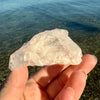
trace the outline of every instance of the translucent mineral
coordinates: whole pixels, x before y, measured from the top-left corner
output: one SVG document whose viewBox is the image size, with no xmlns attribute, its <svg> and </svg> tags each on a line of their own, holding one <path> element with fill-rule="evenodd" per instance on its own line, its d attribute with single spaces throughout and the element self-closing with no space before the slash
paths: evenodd
<svg viewBox="0 0 100 100">
<path fill-rule="evenodd" d="M 74 42 L 72 40 L 68 35 L 68 31 L 63 29 L 55 29 L 51 30 L 48 30 L 35 35 L 36 36 L 33 36 L 31 40 L 24 44 L 23 45 L 21 48 L 16 51 L 10 56 L 9 65 L 10 70 L 15 70 L 22 66 L 40 66 L 56 64 L 71 65 L 77 65 L 81 63 L 82 59 L 81 60 L 82 54 L 82 52 L 80 47 Z"/>
</svg>

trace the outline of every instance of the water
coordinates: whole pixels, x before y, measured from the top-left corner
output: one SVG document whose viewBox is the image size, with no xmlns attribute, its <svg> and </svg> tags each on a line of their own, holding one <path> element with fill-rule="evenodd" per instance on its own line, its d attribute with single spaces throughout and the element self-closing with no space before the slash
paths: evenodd
<svg viewBox="0 0 100 100">
<path fill-rule="evenodd" d="M 76 1 L 70 0 L 27 0 L 29 1 L 23 0 L 0 0 L 0 45 L 2 49 L 8 48 L 12 46 L 15 41 L 20 42 L 19 44 L 23 44 L 22 43 L 27 41 L 28 40 L 35 34 L 41 31 L 43 31 L 47 29 L 60 28 L 68 29 L 70 32 L 70 36 L 73 32 L 76 35 L 82 34 L 80 35 L 93 34 L 99 34 L 100 32 L 100 5 L 100 1 L 98 0 L 74 0 Z"/>
<path fill-rule="evenodd" d="M 70 33 L 69 34 L 73 39 L 75 41 L 80 45 L 83 51 L 83 53 L 91 53 L 97 55 L 99 58 L 100 53 L 100 49 L 99 51 L 100 45 L 100 0 L 0 0 L 0 74 L 1 72 L 0 80 L 0 84 L 2 87 L 3 82 L 8 74 L 5 74 L 9 72 L 7 68 L 7 70 L 4 69 L 8 67 L 8 63 L 10 54 L 12 53 L 21 46 L 24 42 L 28 41 L 31 37 L 39 32 L 46 30 L 57 28 L 61 28 L 68 29 Z"/>
<path fill-rule="evenodd" d="M 42 31 L 46 29 L 59 28 L 65 28 L 71 30 L 71 29 L 84 31 L 94 33 L 92 32 L 99 33 L 100 29 L 100 17 L 99 19 L 100 13 L 100 1 L 98 0 L 75 0 L 77 1 L 69 0 L 29 0 L 28 1 L 22 0 L 2 0 L 4 1 L 0 1 L 0 40 L 4 39 L 6 37 L 12 38 L 11 37 L 15 38 L 15 34 L 23 34 L 19 31 L 23 31 L 24 32 L 23 36 L 24 34 L 33 33 L 37 33 L 38 31 Z M 1 40 L 0 42 L 2 42 Z"/>
</svg>

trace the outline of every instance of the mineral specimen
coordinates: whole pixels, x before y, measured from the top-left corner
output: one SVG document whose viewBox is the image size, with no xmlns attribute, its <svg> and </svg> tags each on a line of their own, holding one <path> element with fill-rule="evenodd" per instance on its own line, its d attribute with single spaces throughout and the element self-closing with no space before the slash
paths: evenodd
<svg viewBox="0 0 100 100">
<path fill-rule="evenodd" d="M 9 66 L 10 70 L 15 70 L 20 67 L 23 66 L 33 66 L 35 65 L 40 66 L 47 65 L 58 64 L 62 64 L 67 65 L 67 64 L 71 65 L 75 65 L 80 64 L 82 55 L 82 52 L 79 46 L 73 42 L 69 36 L 68 35 L 68 31 L 63 29 L 52 29 L 54 30 L 50 30 L 42 32 L 34 36 L 31 40 L 26 43 L 19 49 L 13 53 L 10 57 Z"/>
</svg>

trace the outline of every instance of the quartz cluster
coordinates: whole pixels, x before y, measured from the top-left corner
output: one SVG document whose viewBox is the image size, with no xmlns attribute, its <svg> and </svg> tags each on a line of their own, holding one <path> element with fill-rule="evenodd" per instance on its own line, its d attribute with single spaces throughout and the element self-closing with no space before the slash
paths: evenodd
<svg viewBox="0 0 100 100">
<path fill-rule="evenodd" d="M 9 65 L 10 70 L 15 70 L 22 66 L 33 66 L 38 65 L 36 66 L 50 65 L 54 64 L 75 65 L 80 64 L 82 60 L 81 58 L 82 56 L 82 51 L 80 47 L 74 42 L 72 40 L 68 35 L 68 31 L 63 29 L 55 29 L 51 30 L 48 30 L 35 35 L 36 36 L 33 36 L 31 40 L 26 43 L 23 44 L 21 48 L 16 51 L 10 56 Z"/>
</svg>

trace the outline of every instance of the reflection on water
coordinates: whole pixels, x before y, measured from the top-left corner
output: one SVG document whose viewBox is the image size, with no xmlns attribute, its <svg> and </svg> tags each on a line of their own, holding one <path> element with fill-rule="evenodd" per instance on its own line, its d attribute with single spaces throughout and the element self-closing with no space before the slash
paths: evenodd
<svg viewBox="0 0 100 100">
<path fill-rule="evenodd" d="M 31 37 L 37 33 L 45 30 L 57 28 L 61 28 L 68 29 L 70 33 L 69 35 L 80 45 L 83 51 L 83 53 L 90 53 L 94 54 L 99 57 L 100 53 L 100 49 L 99 51 L 100 45 L 100 0 L 1 0 L 3 1 L 0 0 L 0 74 L 1 72 L 0 81 L 0 86 L 2 86 L 3 82 L 8 74 L 9 70 L 5 70 L 6 67 L 7 69 L 8 63 L 9 55 L 21 46 L 24 42 L 28 41 Z M 94 78 L 98 77 L 96 73 Z"/>
</svg>

